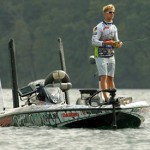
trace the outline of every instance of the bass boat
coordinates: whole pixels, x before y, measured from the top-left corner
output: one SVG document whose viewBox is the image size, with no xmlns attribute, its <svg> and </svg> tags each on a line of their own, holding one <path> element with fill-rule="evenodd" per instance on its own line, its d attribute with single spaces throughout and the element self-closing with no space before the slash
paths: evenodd
<svg viewBox="0 0 150 150">
<path fill-rule="evenodd" d="M 101 128 L 99 129 L 108 128 L 112 128 L 116 129 L 121 128 L 139 128 L 144 121 L 144 114 L 148 112 L 149 106 L 146 101 L 133 102 L 131 97 L 116 97 L 116 89 L 108 89 L 104 90 L 94 89 L 79 89 L 80 94 L 81 96 L 77 98 L 75 104 L 69 104 L 68 99 L 68 93 L 72 86 L 70 79 L 67 73 L 63 70 L 55 70 L 48 75 L 45 79 L 35 81 L 30 83 L 26 86 L 19 88 L 15 90 L 15 86 L 13 86 L 13 94 L 14 108 L 2 111 L 0 114 L 0 126 L 4 127 L 5 126 L 41 126 L 57 127 L 74 128 Z M 100 102 L 100 92 L 107 92 L 111 95 L 108 103 Z M 21 101 L 25 101 L 22 106 L 18 106 L 18 102 L 15 102 L 17 98 Z M 12 40 L 10 44 L 10 49 L 13 49 Z M 13 77 L 13 82 L 15 79 Z"/>
</svg>

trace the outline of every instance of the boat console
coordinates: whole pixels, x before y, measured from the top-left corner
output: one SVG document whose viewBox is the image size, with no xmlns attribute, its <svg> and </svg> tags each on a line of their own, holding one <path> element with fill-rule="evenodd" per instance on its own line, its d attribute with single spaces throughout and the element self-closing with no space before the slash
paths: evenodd
<svg viewBox="0 0 150 150">
<path fill-rule="evenodd" d="M 39 84 L 35 86 L 36 85 L 30 84 L 26 86 L 18 89 L 19 97 L 20 95 L 20 100 L 27 100 L 27 103 L 26 104 L 30 105 L 34 103 L 34 104 L 38 104 L 39 101 L 48 103 L 49 104 L 56 104 L 64 102 L 64 94 L 62 90 L 57 86 L 55 87 L 51 85 L 48 85 L 44 86 Z M 61 85 L 64 86 L 63 88 L 67 88 L 66 87 L 67 86 Z M 25 97 L 27 98 L 24 98 Z"/>
<path fill-rule="evenodd" d="M 19 96 L 23 97 L 33 95 L 31 94 L 36 93 L 36 89 L 35 89 L 30 85 L 23 87 L 18 89 Z"/>
<path fill-rule="evenodd" d="M 86 105 L 90 105 L 89 102 L 89 101 L 91 97 L 92 96 L 93 96 L 91 101 L 93 104 L 91 105 L 96 106 L 100 105 L 100 99 L 99 94 L 93 95 L 99 91 L 98 89 L 79 89 L 81 96 L 81 97 L 77 99 L 76 104 L 79 105 L 84 105 L 82 104 Z"/>
</svg>

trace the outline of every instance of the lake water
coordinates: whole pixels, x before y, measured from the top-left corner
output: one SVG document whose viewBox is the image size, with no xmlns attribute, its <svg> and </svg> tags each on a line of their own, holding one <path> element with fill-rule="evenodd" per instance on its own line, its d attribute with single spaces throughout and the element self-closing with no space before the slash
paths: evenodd
<svg viewBox="0 0 150 150">
<path fill-rule="evenodd" d="M 89 129 L 63 129 L 59 128 L 41 127 L 0 127 L 0 150 L 150 150 L 150 111 L 146 114 L 145 121 L 140 128 L 136 129 L 125 129 L 111 130 Z M 120 89 L 117 91 L 117 95 L 132 96 L 134 101 L 138 101 L 145 100 L 150 104 L 150 89 Z M 11 91 L 7 89 L 3 90 L 4 103 L 7 109 L 12 108 L 12 100 Z M 75 96 L 79 98 L 79 93 L 77 89 L 70 90 L 70 95 L 71 103 L 75 103 Z"/>
</svg>

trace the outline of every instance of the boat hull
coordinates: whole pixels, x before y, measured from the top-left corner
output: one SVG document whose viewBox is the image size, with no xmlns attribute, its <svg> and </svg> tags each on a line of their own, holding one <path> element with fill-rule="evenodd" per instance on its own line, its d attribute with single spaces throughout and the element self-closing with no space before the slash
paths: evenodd
<svg viewBox="0 0 150 150">
<path fill-rule="evenodd" d="M 84 128 L 82 127 L 87 128 L 112 128 L 113 126 L 113 114 L 112 113 L 108 114 L 100 116 L 101 115 L 94 117 L 83 120 L 78 121 L 66 124 L 65 126 L 71 128 Z M 129 114 L 121 112 L 117 112 L 119 113 L 116 113 L 117 121 L 116 120 L 117 128 L 134 128 L 139 127 L 144 120 L 145 119 L 141 116 L 134 116 L 134 114 Z"/>
<path fill-rule="evenodd" d="M 28 106 L 20 108 L 16 108 L 8 112 L 6 112 L 0 115 L 0 126 L 44 126 L 57 127 L 78 128 L 112 128 L 113 122 L 113 110 L 111 104 L 110 106 L 100 107 L 95 107 L 97 108 L 86 106 L 67 106 L 69 105 L 61 106 L 56 106 L 54 107 L 46 105 L 47 106 L 40 106 L 33 105 L 29 106 Z M 132 107 L 128 105 L 128 107 L 123 106 L 121 107 L 116 107 L 116 118 L 117 128 L 134 128 L 139 127 L 144 120 L 143 113 L 147 111 L 148 106 L 146 105 L 141 105 L 143 106 L 136 105 L 136 107 Z"/>
</svg>

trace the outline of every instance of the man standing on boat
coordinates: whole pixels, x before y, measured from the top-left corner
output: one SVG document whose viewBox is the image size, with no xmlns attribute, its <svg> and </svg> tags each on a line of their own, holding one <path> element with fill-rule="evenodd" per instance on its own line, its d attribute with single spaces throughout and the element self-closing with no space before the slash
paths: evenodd
<svg viewBox="0 0 150 150">
<path fill-rule="evenodd" d="M 111 88 L 115 88 L 114 80 L 115 68 L 115 64 L 114 49 L 117 48 L 121 48 L 123 44 L 118 38 L 118 34 L 117 27 L 113 24 L 113 20 L 115 12 L 115 6 L 111 4 L 104 6 L 103 9 L 104 20 L 97 25 L 97 26 L 93 28 L 92 44 L 94 47 L 94 54 L 99 77 L 100 85 L 102 90 L 104 89 Z M 106 103 L 109 99 L 107 93 L 105 92 L 103 92 L 103 95 Z"/>
</svg>

